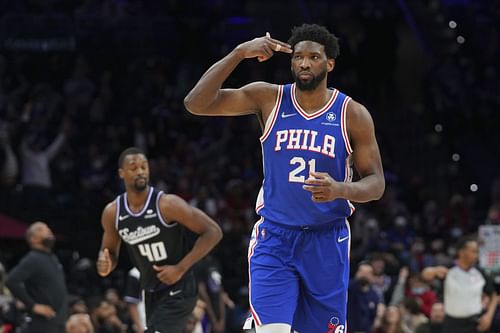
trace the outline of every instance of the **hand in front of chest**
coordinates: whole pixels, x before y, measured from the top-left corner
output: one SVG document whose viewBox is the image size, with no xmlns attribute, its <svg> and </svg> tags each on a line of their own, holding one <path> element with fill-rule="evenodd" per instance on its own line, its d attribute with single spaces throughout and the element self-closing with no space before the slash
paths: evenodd
<svg viewBox="0 0 500 333">
<path fill-rule="evenodd" d="M 153 265 L 154 270 L 157 272 L 157 278 L 162 282 L 168 285 L 171 285 L 179 281 L 182 277 L 185 272 L 178 266 L 176 265 L 163 265 L 161 266 Z"/>
<path fill-rule="evenodd" d="M 33 314 L 34 313 L 42 316 L 49 319 L 53 318 L 56 314 L 52 307 L 42 304 L 35 304 L 32 309 Z"/>
<path fill-rule="evenodd" d="M 311 196 L 312 201 L 320 203 L 325 202 L 331 201 L 336 199 L 342 197 L 343 183 L 338 182 L 333 179 L 328 173 L 318 172 L 311 172 L 309 178 L 305 180 L 305 185 L 303 185 L 303 189 L 311 192 L 312 198 Z"/>
</svg>

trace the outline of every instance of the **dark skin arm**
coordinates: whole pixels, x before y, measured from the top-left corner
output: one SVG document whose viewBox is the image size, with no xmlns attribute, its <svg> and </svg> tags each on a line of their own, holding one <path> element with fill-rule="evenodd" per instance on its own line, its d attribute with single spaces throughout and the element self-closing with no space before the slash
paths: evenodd
<svg viewBox="0 0 500 333">
<path fill-rule="evenodd" d="M 322 172 L 317 172 L 311 173 L 309 178 L 305 182 L 304 189 L 311 192 L 313 201 L 318 202 L 326 202 L 334 200 L 338 198 L 346 199 L 355 202 L 366 202 L 378 199 L 382 196 L 385 188 L 385 182 L 379 149 L 376 141 L 373 121 L 369 113 L 363 105 L 351 100 L 348 105 L 347 110 L 347 128 L 352 146 L 353 151 L 352 156 L 355 167 L 361 179 L 359 181 L 348 183 L 335 181 L 329 174 Z"/>
<path fill-rule="evenodd" d="M 110 274 L 112 270 L 116 267 L 121 243 L 121 239 L 115 227 L 116 209 L 116 201 L 108 204 L 103 211 L 101 219 L 101 223 L 104 231 L 97 262 L 97 271 L 100 276 L 104 277 Z"/>
<path fill-rule="evenodd" d="M 175 283 L 180 280 L 185 273 L 198 261 L 208 253 L 222 238 L 222 231 L 215 221 L 199 209 L 191 206 L 181 198 L 175 195 L 169 194 L 163 194 L 160 200 L 159 205 L 162 216 L 167 223 L 177 222 L 199 235 L 193 247 L 180 262 L 175 265 L 161 265 L 163 266 L 154 265 L 153 267 L 157 272 L 158 279 L 164 283 L 170 285 Z"/>
<path fill-rule="evenodd" d="M 277 97 L 278 86 L 263 82 L 255 82 L 238 89 L 221 89 L 223 83 L 242 60 L 250 58 L 257 58 L 260 62 L 265 61 L 272 57 L 279 44 L 279 52 L 292 53 L 290 46 L 284 42 L 274 39 L 268 36 L 253 39 L 239 45 L 225 57 L 211 67 L 200 79 L 195 86 L 184 99 L 184 103 L 187 110 L 192 113 L 197 115 L 216 116 L 232 116 L 254 114 L 259 115 L 264 123 L 272 109 Z"/>
</svg>

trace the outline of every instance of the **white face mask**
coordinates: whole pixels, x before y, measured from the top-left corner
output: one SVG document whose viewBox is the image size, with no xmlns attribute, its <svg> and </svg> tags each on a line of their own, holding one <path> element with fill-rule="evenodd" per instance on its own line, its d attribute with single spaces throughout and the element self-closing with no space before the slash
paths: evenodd
<svg viewBox="0 0 500 333">
<path fill-rule="evenodd" d="M 426 290 L 426 288 L 424 287 L 415 287 L 411 289 L 413 294 L 418 295 L 419 295 L 423 294 Z"/>
</svg>

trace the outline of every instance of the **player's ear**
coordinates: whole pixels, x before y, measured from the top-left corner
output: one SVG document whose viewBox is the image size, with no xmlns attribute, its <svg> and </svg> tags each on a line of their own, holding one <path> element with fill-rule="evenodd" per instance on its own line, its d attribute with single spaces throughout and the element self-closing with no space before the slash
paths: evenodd
<svg viewBox="0 0 500 333">
<path fill-rule="evenodd" d="M 335 65 L 335 60 L 334 58 L 331 58 L 327 59 L 327 71 L 330 72 L 334 69 Z"/>
<path fill-rule="evenodd" d="M 124 170 L 121 168 L 118 169 L 118 174 L 121 179 L 124 179 Z"/>
</svg>

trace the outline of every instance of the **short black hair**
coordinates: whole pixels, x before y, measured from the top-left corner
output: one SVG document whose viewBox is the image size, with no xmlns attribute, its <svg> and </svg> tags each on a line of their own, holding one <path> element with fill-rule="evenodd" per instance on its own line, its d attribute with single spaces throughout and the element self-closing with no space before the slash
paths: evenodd
<svg viewBox="0 0 500 333">
<path fill-rule="evenodd" d="M 121 168 L 122 168 L 124 160 L 128 155 L 132 155 L 141 154 L 145 156 L 145 154 L 140 148 L 134 147 L 128 147 L 130 148 L 126 148 L 120 155 L 118 161 L 118 167 Z"/>
<path fill-rule="evenodd" d="M 403 299 L 403 306 L 407 309 L 410 314 L 417 315 L 420 313 L 421 313 L 420 305 L 419 304 L 415 298 L 407 297 Z"/>
<path fill-rule="evenodd" d="M 472 236 L 467 236 L 462 238 L 457 242 L 456 247 L 457 254 L 460 250 L 461 250 L 467 247 L 468 243 L 473 242 L 478 242 L 477 238 Z"/>
<path fill-rule="evenodd" d="M 338 57 L 340 53 L 338 39 L 335 35 L 331 33 L 323 26 L 315 24 L 303 24 L 303 25 L 294 27 L 292 30 L 292 34 L 288 41 L 292 48 L 293 49 L 296 44 L 302 41 L 313 41 L 318 43 L 324 46 L 326 55 L 329 59 Z"/>
<path fill-rule="evenodd" d="M 373 266 L 371 262 L 367 260 L 363 260 L 359 262 L 357 266 L 359 270 L 359 267 L 363 266 L 367 265 L 365 266 L 369 266 L 373 268 Z"/>
</svg>

